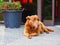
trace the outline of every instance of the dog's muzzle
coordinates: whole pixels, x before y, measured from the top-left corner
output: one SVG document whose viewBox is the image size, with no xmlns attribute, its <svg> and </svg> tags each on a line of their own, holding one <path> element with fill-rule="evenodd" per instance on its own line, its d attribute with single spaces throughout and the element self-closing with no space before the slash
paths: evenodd
<svg viewBox="0 0 60 45">
<path fill-rule="evenodd" d="M 39 27 L 39 24 L 35 24 L 34 26 L 34 23 L 31 27 L 31 28 L 36 29 Z"/>
</svg>

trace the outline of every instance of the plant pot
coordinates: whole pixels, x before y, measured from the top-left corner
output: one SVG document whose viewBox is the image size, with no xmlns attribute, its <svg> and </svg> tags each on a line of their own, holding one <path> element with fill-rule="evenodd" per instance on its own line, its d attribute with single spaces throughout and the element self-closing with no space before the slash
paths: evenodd
<svg viewBox="0 0 60 45">
<path fill-rule="evenodd" d="M 8 28 L 8 27 L 11 28 L 19 28 L 21 24 L 20 24 L 22 13 L 24 11 L 20 10 L 5 10 L 7 11 L 3 11 L 3 15 L 5 27 Z"/>
<path fill-rule="evenodd" d="M 53 26 L 54 24 L 52 20 L 44 20 L 43 23 L 47 26 Z"/>
</svg>

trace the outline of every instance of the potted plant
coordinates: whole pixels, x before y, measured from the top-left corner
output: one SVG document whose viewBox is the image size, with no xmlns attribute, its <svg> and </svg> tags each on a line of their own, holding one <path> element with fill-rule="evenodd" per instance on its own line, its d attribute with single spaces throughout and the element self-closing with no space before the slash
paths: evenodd
<svg viewBox="0 0 60 45">
<path fill-rule="evenodd" d="M 15 1 L 11 2 L 8 2 L 2 1 L 2 3 L 0 3 L 0 10 L 2 10 L 4 20 L 5 26 L 6 27 L 15 28 L 19 28 L 20 26 L 20 24 L 22 12 L 23 11 L 21 7 L 21 3 L 19 1 L 13 2 Z"/>
</svg>

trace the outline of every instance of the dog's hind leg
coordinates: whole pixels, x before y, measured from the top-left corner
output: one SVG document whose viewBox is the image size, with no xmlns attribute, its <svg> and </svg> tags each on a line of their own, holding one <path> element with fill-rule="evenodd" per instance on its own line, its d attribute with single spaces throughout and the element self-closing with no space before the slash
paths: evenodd
<svg viewBox="0 0 60 45">
<path fill-rule="evenodd" d="M 48 31 L 50 32 L 54 32 L 54 30 L 50 29 L 47 28 Z"/>
<path fill-rule="evenodd" d="M 45 25 L 41 22 L 40 23 L 42 30 L 46 32 L 46 33 L 50 33 L 49 32 Z"/>
</svg>

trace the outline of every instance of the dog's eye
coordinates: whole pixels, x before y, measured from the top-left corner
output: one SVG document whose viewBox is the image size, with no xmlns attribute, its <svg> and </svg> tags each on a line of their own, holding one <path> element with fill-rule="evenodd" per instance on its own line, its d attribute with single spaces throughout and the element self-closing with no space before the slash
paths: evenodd
<svg viewBox="0 0 60 45">
<path fill-rule="evenodd" d="M 40 20 L 38 19 L 37 19 L 38 21 Z"/>
<path fill-rule="evenodd" d="M 30 20 L 30 18 L 26 19 L 29 20 Z"/>
</svg>

